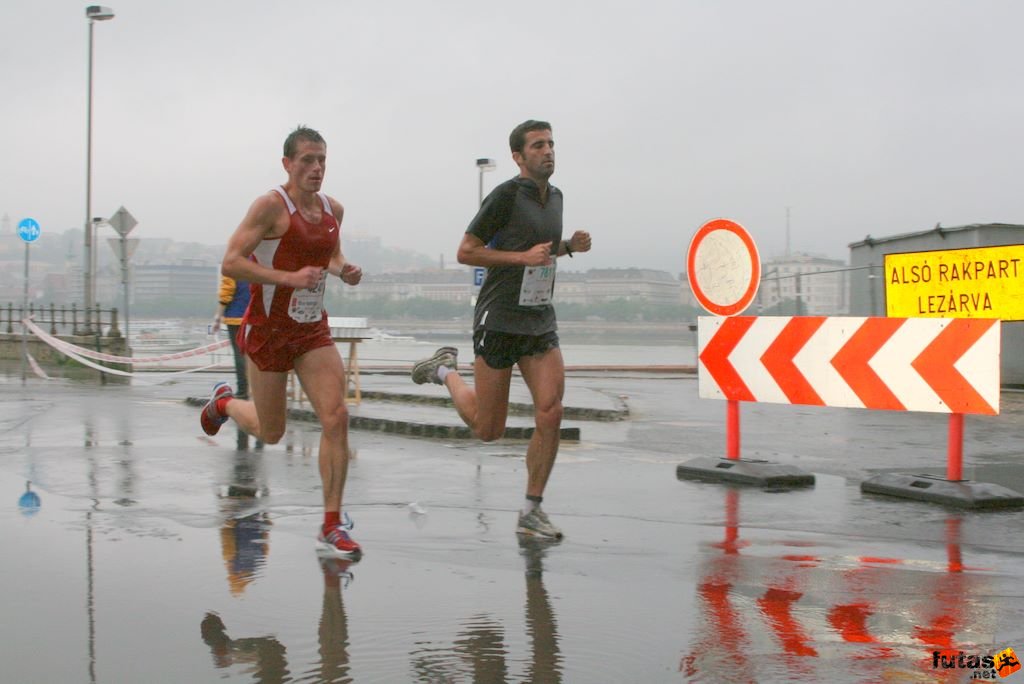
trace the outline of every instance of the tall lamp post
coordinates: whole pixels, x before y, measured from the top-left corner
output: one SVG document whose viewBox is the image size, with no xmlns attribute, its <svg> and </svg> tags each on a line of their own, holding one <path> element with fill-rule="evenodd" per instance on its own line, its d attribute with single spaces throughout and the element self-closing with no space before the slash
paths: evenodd
<svg viewBox="0 0 1024 684">
<path fill-rule="evenodd" d="M 92 136 L 92 99 L 93 89 L 92 85 L 93 65 L 93 24 L 97 21 L 105 21 L 115 18 L 112 8 L 90 4 L 85 11 L 88 22 L 88 86 L 87 95 L 86 200 L 84 227 L 85 231 L 84 242 L 84 260 L 85 264 L 83 285 L 86 313 L 86 328 L 91 327 L 89 311 L 95 306 L 95 265 L 96 259 L 94 241 L 94 227 L 92 219 L 91 200 Z"/>
<path fill-rule="evenodd" d="M 476 163 L 479 170 L 478 199 L 478 206 L 482 205 L 483 195 L 483 177 L 485 172 L 496 168 L 496 164 L 495 160 L 487 158 L 477 158 Z"/>
</svg>

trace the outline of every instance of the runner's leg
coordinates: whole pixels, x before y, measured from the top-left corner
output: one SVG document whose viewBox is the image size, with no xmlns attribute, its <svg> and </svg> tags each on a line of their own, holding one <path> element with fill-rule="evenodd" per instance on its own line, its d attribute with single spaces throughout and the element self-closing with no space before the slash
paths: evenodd
<svg viewBox="0 0 1024 684">
<path fill-rule="evenodd" d="M 325 512 L 340 512 L 349 461 L 348 430 L 349 417 L 344 395 L 345 389 L 344 366 L 340 355 L 335 346 L 325 346 L 310 351 L 295 360 L 295 369 L 303 388 L 322 426 L 319 453 L 319 466 L 323 489 Z"/>
<path fill-rule="evenodd" d="M 237 337 L 240 325 L 227 325 L 228 335 L 231 345 L 235 367 L 236 379 L 236 396 L 244 400 L 249 398 L 248 380 L 246 370 L 247 359 L 245 355 L 239 347 Z"/>
<path fill-rule="evenodd" d="M 560 440 L 560 430 L 563 412 L 564 378 L 564 366 L 562 354 L 557 346 L 539 355 L 522 356 L 518 364 L 533 399 L 535 414 L 535 431 L 529 443 L 526 458 L 528 477 L 526 494 L 532 496 L 542 496 L 555 462 Z"/>
<path fill-rule="evenodd" d="M 287 409 L 287 373 L 281 372 L 262 371 L 248 358 L 249 388 L 253 400 L 234 399 L 228 402 L 224 410 L 229 417 L 235 420 L 240 428 L 267 444 L 276 444 L 283 437 L 286 423 Z"/>
<path fill-rule="evenodd" d="M 450 372 L 445 379 L 445 385 L 449 391 L 456 409 L 462 419 L 478 438 L 484 441 L 493 441 L 500 438 L 504 433 L 508 409 L 508 399 L 512 369 L 493 369 L 479 355 L 474 361 L 474 386 L 469 386 L 457 372 Z"/>
</svg>

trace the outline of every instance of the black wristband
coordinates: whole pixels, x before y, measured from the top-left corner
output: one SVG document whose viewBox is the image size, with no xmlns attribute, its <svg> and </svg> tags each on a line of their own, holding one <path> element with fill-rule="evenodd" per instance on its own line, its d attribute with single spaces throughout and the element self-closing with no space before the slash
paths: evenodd
<svg viewBox="0 0 1024 684">
<path fill-rule="evenodd" d="M 569 245 L 569 241 L 564 239 L 563 244 L 567 255 L 571 258 L 573 257 L 573 252 L 570 247 Z"/>
</svg>

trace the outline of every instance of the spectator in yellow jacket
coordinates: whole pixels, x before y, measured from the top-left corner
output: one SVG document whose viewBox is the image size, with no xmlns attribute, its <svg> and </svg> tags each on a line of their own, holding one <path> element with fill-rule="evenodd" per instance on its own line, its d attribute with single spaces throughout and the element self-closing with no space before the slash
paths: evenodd
<svg viewBox="0 0 1024 684">
<path fill-rule="evenodd" d="M 249 398 L 246 365 L 246 360 L 238 345 L 237 336 L 250 301 L 250 291 L 249 282 L 239 281 L 222 274 L 220 279 L 219 294 L 218 298 L 219 306 L 212 328 L 213 333 L 219 332 L 221 324 L 226 325 L 233 352 L 236 376 L 236 389 L 235 396 L 241 398 Z"/>
</svg>

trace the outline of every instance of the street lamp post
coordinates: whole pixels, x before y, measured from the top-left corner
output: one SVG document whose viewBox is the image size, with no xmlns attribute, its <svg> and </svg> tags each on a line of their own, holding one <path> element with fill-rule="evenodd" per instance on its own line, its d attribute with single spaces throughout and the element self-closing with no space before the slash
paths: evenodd
<svg viewBox="0 0 1024 684">
<path fill-rule="evenodd" d="M 88 79 L 87 100 L 86 199 L 84 226 L 85 231 L 84 242 L 84 260 L 85 264 L 83 281 L 86 316 L 86 330 L 90 327 L 90 311 L 95 305 L 95 264 L 96 260 L 91 205 L 92 130 L 92 99 L 93 89 L 92 85 L 93 65 L 93 22 L 114 19 L 114 13 L 111 8 L 90 4 L 85 11 L 88 22 Z"/>
<path fill-rule="evenodd" d="M 483 195 L 483 177 L 485 172 L 496 168 L 496 164 L 495 160 L 487 158 L 477 158 L 476 163 L 479 170 L 478 201 L 478 206 L 482 205 Z"/>
</svg>

